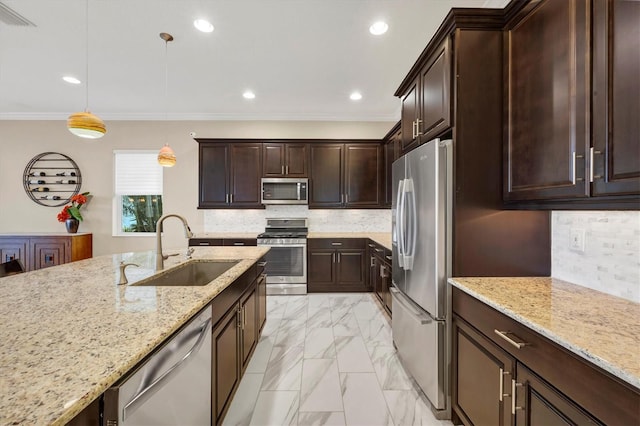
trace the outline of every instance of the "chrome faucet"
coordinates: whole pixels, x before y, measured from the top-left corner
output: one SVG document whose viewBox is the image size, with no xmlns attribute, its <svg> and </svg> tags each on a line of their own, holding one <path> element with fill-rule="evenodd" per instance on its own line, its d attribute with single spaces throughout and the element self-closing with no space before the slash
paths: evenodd
<svg viewBox="0 0 640 426">
<path fill-rule="evenodd" d="M 163 230 L 163 224 L 164 220 L 170 217 L 175 217 L 182 221 L 184 228 L 185 232 L 185 236 L 187 239 L 193 237 L 193 233 L 191 231 L 186 219 L 179 215 L 175 214 L 167 214 L 159 218 L 156 224 L 156 271 L 161 271 L 164 267 L 164 261 L 171 255 L 164 255 L 162 252 L 162 239 L 161 235 Z"/>
</svg>

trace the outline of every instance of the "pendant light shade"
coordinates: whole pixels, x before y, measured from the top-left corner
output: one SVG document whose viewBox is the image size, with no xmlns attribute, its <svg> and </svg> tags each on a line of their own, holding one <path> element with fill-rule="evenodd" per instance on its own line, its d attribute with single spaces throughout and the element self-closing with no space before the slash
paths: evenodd
<svg viewBox="0 0 640 426">
<path fill-rule="evenodd" d="M 93 139 L 101 138 L 106 132 L 106 128 L 104 122 L 97 116 L 89 112 L 78 112 L 69 116 L 67 122 L 67 127 L 71 133 L 82 138 Z"/>
<path fill-rule="evenodd" d="M 166 143 L 161 149 L 158 154 L 157 159 L 159 164 L 164 167 L 173 167 L 176 163 L 176 157 L 174 152 L 171 147 Z"/>
<path fill-rule="evenodd" d="M 67 127 L 71 133 L 82 138 L 89 139 L 97 139 L 102 137 L 106 132 L 106 128 L 104 122 L 98 117 L 90 112 L 88 108 L 89 90 L 89 0 L 86 0 L 86 42 L 85 49 L 86 59 L 85 106 L 86 104 L 85 112 L 79 112 L 71 114 L 68 118 L 67 123 Z"/>
</svg>

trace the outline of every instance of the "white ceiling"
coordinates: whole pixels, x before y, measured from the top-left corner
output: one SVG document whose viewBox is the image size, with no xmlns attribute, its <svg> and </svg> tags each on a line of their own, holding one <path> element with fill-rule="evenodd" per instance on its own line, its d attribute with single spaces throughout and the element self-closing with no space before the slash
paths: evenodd
<svg viewBox="0 0 640 426">
<path fill-rule="evenodd" d="M 105 120 L 188 119 L 342 120 L 393 121 L 399 119 L 399 100 L 392 95 L 451 7 L 470 7 L 497 6 L 495 0 L 89 0 L 89 109 Z M 87 21 L 85 0 L 0 0 L 4 4 L 34 23 L 36 27 L 9 26 L 0 21 L 0 119 L 65 119 L 70 113 L 85 110 Z M 379 19 L 387 20 L 390 28 L 386 35 L 375 37 L 368 32 L 369 25 Z M 213 22 L 216 31 L 208 34 L 197 31 L 191 23 L 201 16 Z M 169 43 L 165 60 L 165 46 L 159 32 L 170 32 L 176 39 Z M 73 75 L 84 82 L 80 86 L 62 82 L 62 75 Z M 364 98 L 357 102 L 349 100 L 349 93 L 360 90 Z M 248 89 L 254 90 L 257 98 L 248 101 L 241 94 Z M 169 81 L 165 87 L 165 66 Z"/>
</svg>

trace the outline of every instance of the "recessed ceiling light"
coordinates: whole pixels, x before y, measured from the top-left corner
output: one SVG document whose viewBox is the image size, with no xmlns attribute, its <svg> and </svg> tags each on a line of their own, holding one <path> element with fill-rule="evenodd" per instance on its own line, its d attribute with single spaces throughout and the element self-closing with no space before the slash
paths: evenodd
<svg viewBox="0 0 640 426">
<path fill-rule="evenodd" d="M 362 99 L 362 97 L 361 93 L 357 92 L 353 92 L 352 94 L 351 92 L 350 99 L 353 100 L 358 100 Z"/>
<path fill-rule="evenodd" d="M 378 21 L 371 25 L 369 28 L 370 33 L 374 35 L 381 35 L 387 32 L 388 28 L 388 24 L 382 21 Z"/>
<path fill-rule="evenodd" d="M 257 96 L 251 91 L 246 91 L 243 93 L 243 97 L 247 99 L 253 99 Z"/>
<path fill-rule="evenodd" d="M 80 84 L 81 82 L 80 80 L 74 77 L 70 76 L 64 76 L 62 79 L 66 82 L 67 82 L 71 84 Z"/>
<path fill-rule="evenodd" d="M 214 30 L 214 26 L 208 21 L 203 19 L 198 19 L 194 21 L 194 26 L 199 30 L 208 33 L 213 31 Z"/>
</svg>

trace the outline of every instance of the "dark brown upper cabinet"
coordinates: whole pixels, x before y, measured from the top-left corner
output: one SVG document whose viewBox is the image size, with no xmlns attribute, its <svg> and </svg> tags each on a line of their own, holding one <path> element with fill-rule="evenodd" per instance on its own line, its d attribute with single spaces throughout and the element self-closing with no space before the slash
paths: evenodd
<svg viewBox="0 0 640 426">
<path fill-rule="evenodd" d="M 307 149 L 308 145 L 304 143 L 263 143 L 263 177 L 308 177 L 307 166 Z"/>
<path fill-rule="evenodd" d="M 504 94 L 505 132 L 503 196 L 507 207 L 552 209 L 609 208 L 640 208 L 640 101 L 639 92 L 640 56 L 637 47 L 640 23 L 640 3 L 620 0 L 535 0 L 521 3 L 520 9 L 507 24 L 504 35 L 505 65 Z"/>
<path fill-rule="evenodd" d="M 506 201 L 582 197 L 588 196 L 587 170 L 586 165 L 589 143 L 589 133 L 587 120 L 589 112 L 588 78 L 590 65 L 588 59 L 589 47 L 588 0 L 551 1 L 547 0 L 539 3 L 505 31 L 505 53 L 507 73 L 505 77 L 506 134 L 507 152 L 505 158 L 506 170 L 504 196 Z"/>
<path fill-rule="evenodd" d="M 638 44 L 640 37 L 640 2 L 616 0 L 595 0 L 593 4 L 593 102 L 593 116 L 592 196 L 640 194 L 640 56 Z"/>
<path fill-rule="evenodd" d="M 309 208 L 376 208 L 381 206 L 381 197 L 384 193 L 381 189 L 381 176 L 383 172 L 382 153 L 382 146 L 377 140 L 370 143 L 310 143 L 309 148 L 310 188 Z"/>
<path fill-rule="evenodd" d="M 384 172 L 383 176 L 382 189 L 384 192 L 382 200 L 382 207 L 390 208 L 392 204 L 392 163 L 399 157 L 402 141 L 401 122 L 398 122 L 385 137 L 383 140 Z"/>
<path fill-rule="evenodd" d="M 260 182 L 262 170 L 262 143 L 226 143 L 222 141 L 199 141 L 199 208 L 265 208 L 261 203 L 260 190 Z"/>
<path fill-rule="evenodd" d="M 420 133 L 427 132 L 425 139 L 439 138 L 451 144 L 451 181 L 452 275 L 457 276 L 549 276 L 551 267 L 550 242 L 550 214 L 546 211 L 523 211 L 505 210 L 503 199 L 503 115 L 504 41 L 505 11 L 498 9 L 453 8 L 449 13 L 397 89 L 395 95 L 402 99 L 418 81 L 450 81 L 450 87 L 443 83 L 436 97 L 450 106 L 439 110 L 449 113 L 428 115 L 434 118 L 421 124 Z M 429 79 L 424 75 L 437 69 L 449 72 L 449 78 Z M 407 140 L 407 127 L 402 116 L 402 139 Z M 418 88 L 421 96 L 428 91 Z M 409 120 L 408 132 L 412 130 Z"/>
<path fill-rule="evenodd" d="M 402 125 L 402 152 L 405 153 L 419 145 L 433 139 L 449 128 L 451 123 L 450 100 L 451 74 L 450 41 L 447 37 L 442 43 L 437 50 L 422 67 L 418 75 L 409 87 L 404 92 L 401 97 L 402 101 L 401 119 Z"/>
</svg>

